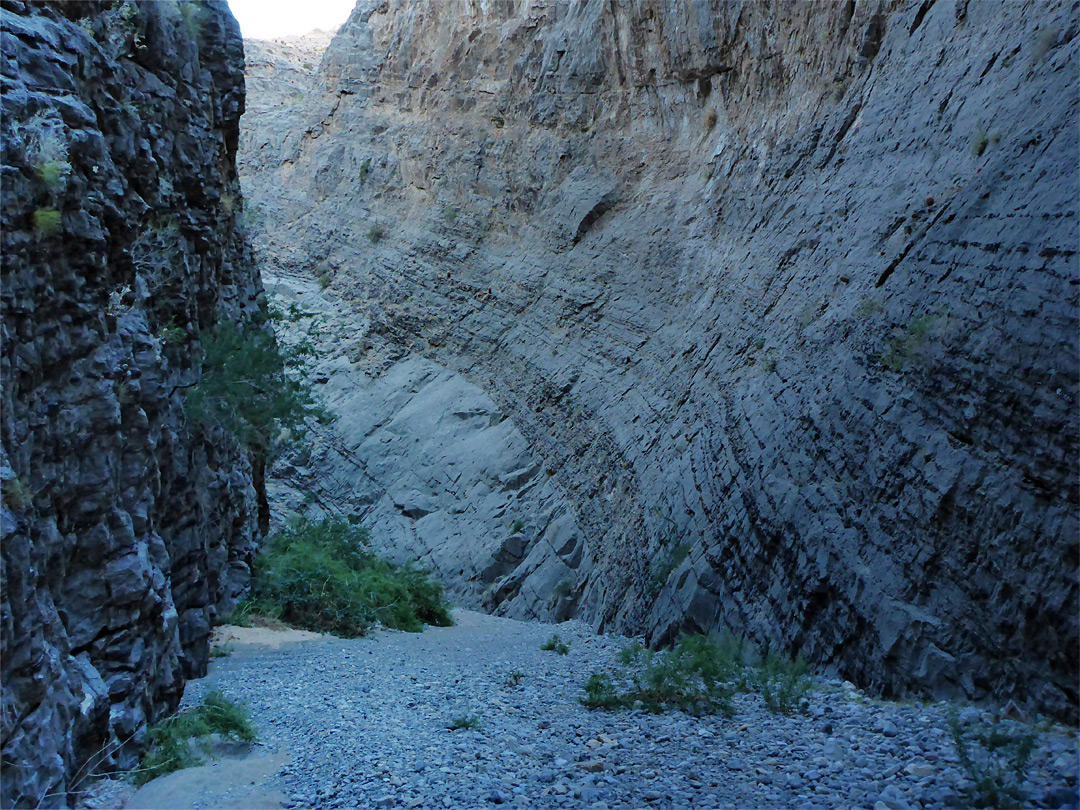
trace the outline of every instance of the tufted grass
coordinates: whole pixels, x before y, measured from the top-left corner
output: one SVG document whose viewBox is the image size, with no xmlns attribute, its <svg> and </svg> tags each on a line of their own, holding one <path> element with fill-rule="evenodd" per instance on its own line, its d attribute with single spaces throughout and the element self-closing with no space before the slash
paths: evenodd
<svg viewBox="0 0 1080 810">
<path fill-rule="evenodd" d="M 214 734 L 218 734 L 225 738 L 249 743 L 255 741 L 256 733 L 243 706 L 230 702 L 219 690 L 207 693 L 202 705 L 182 711 L 154 725 L 150 731 L 150 747 L 144 755 L 134 776 L 135 784 L 141 785 L 157 777 L 185 768 L 201 765 L 203 761 L 192 750 L 189 741 Z"/>
</svg>

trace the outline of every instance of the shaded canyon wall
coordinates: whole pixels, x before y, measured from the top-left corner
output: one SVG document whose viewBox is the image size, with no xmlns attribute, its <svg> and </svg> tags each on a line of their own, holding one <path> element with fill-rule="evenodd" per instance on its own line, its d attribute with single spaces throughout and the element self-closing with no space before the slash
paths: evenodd
<svg viewBox="0 0 1080 810">
<path fill-rule="evenodd" d="M 434 4 L 362 1 L 300 86 L 277 80 L 271 57 L 252 67 L 253 108 L 240 148 L 243 186 L 264 212 L 258 242 L 302 328 L 320 340 L 322 379 L 342 420 L 279 473 L 328 510 L 360 513 L 393 552 L 433 564 L 464 602 L 514 616 L 582 617 L 607 630 L 644 631 L 659 642 L 682 630 L 727 627 L 889 695 L 953 693 L 1007 699 L 1075 717 L 1078 669 L 1077 4 L 959 0 L 822 3 L 507 0 Z"/>
<path fill-rule="evenodd" d="M 181 392 L 199 378 L 198 334 L 222 318 L 241 319 L 256 311 L 261 285 L 236 219 L 242 208 L 234 161 L 244 97 L 242 41 L 226 3 L 3 3 L 0 13 L 3 31 L 2 302 L 2 399 L 0 628 L 3 648 L 3 806 L 66 806 L 85 775 L 134 766 L 149 723 L 178 705 L 186 678 L 205 675 L 210 624 L 245 588 L 257 537 L 256 499 L 248 457 L 229 435 L 186 424 Z"/>
</svg>

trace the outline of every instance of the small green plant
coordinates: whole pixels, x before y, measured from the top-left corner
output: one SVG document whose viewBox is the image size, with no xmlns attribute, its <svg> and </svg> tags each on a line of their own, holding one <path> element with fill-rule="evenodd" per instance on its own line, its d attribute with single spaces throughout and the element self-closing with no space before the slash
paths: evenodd
<svg viewBox="0 0 1080 810">
<path fill-rule="evenodd" d="M 650 562 L 649 569 L 650 573 L 648 587 L 649 595 L 654 596 L 660 592 L 670 576 L 686 558 L 689 554 L 690 546 L 686 543 L 682 543 L 663 552 Z"/>
<path fill-rule="evenodd" d="M 804 657 L 800 655 L 793 661 L 770 652 L 762 663 L 758 675 L 760 690 L 767 707 L 771 712 L 789 715 L 798 710 L 804 697 L 811 687 L 812 683 L 807 675 L 808 667 Z"/>
<path fill-rule="evenodd" d="M 479 717 L 475 715 L 462 715 L 452 718 L 448 727 L 450 730 L 478 730 L 481 726 L 481 722 Z"/>
<path fill-rule="evenodd" d="M 209 654 L 209 658 L 225 658 L 230 656 L 233 650 L 227 645 L 224 646 L 214 645 L 210 647 Z"/>
<path fill-rule="evenodd" d="M 367 157 L 360 165 L 358 169 L 358 180 L 362 183 L 370 171 L 371 163 L 371 159 Z"/>
<path fill-rule="evenodd" d="M 229 615 L 223 620 L 223 624 L 241 627 L 250 627 L 252 623 L 252 615 L 255 611 L 255 603 L 250 600 L 243 600 L 238 603 Z"/>
<path fill-rule="evenodd" d="M 184 768 L 200 765 L 202 761 L 191 751 L 190 740 L 214 734 L 218 734 L 226 738 L 246 742 L 255 742 L 256 736 L 255 731 L 243 706 L 232 703 L 220 692 L 214 691 L 207 694 L 201 706 L 183 711 L 154 725 L 149 732 L 150 747 L 143 757 L 135 776 L 135 783 L 140 785 L 162 775 Z"/>
<path fill-rule="evenodd" d="M 60 160 L 49 160 L 39 164 L 36 168 L 36 172 L 38 176 L 52 192 L 61 189 L 71 171 L 71 165 L 65 160 Z"/>
<path fill-rule="evenodd" d="M 523 672 L 515 669 L 509 672 L 505 678 L 504 685 L 510 688 L 516 688 L 520 683 L 524 676 Z"/>
<path fill-rule="evenodd" d="M 871 298 L 863 298 L 855 308 L 854 314 L 859 317 L 865 319 L 881 311 L 883 307 L 879 300 Z"/>
<path fill-rule="evenodd" d="M 37 209 L 33 213 L 33 225 L 34 229 L 38 234 L 45 235 L 50 235 L 54 234 L 60 230 L 62 222 L 62 217 L 61 212 L 54 208 L 50 207 Z"/>
<path fill-rule="evenodd" d="M 519 532 L 524 529 L 525 525 L 524 521 L 520 520 L 515 520 L 511 527 L 511 533 L 515 534 Z"/>
<path fill-rule="evenodd" d="M 453 224 L 456 220 L 458 216 L 458 212 L 457 209 L 451 206 L 445 206 L 442 211 L 443 219 L 449 224 Z"/>
<path fill-rule="evenodd" d="M 881 363 L 887 368 L 893 371 L 902 371 L 915 357 L 919 355 L 928 342 L 936 320 L 935 316 L 927 314 L 914 319 L 905 327 L 887 341 L 885 349 L 881 356 Z"/>
<path fill-rule="evenodd" d="M 190 0 L 186 2 L 180 2 L 179 7 L 182 27 L 189 37 L 196 38 L 200 35 L 203 27 L 207 20 L 208 14 L 207 8 L 201 4 Z"/>
<path fill-rule="evenodd" d="M 325 290 L 329 288 L 334 278 L 334 272 L 326 265 L 321 263 L 315 267 L 314 273 L 319 283 L 320 289 Z"/>
<path fill-rule="evenodd" d="M 371 243 L 376 244 L 384 238 L 385 234 L 384 230 L 379 224 L 372 224 L 367 233 L 367 237 Z"/>
<path fill-rule="evenodd" d="M 624 705 L 613 683 L 610 675 L 606 672 L 593 672 L 589 677 L 584 686 L 585 697 L 580 698 L 580 703 L 590 709 L 614 709 Z"/>
<path fill-rule="evenodd" d="M 453 622 L 441 585 L 431 580 L 427 573 L 410 565 L 397 567 L 370 551 L 368 532 L 339 517 L 317 521 L 300 520 L 273 538 L 267 551 L 255 561 L 252 588 L 254 603 L 249 610 L 308 629 L 350 637 L 363 635 L 378 621 L 387 627 L 414 632 L 421 632 L 426 624 L 450 626 Z"/>
<path fill-rule="evenodd" d="M 971 152 L 974 157 L 981 157 L 985 151 L 990 142 L 990 138 L 984 130 L 980 129 L 976 133 L 972 141 Z"/>
<path fill-rule="evenodd" d="M 555 600 L 561 599 L 568 595 L 572 589 L 574 584 L 574 580 L 568 577 L 559 581 L 552 590 L 552 598 Z"/>
<path fill-rule="evenodd" d="M 33 494 L 30 488 L 21 477 L 17 476 L 3 480 L 2 491 L 4 503 L 8 508 L 19 511 L 27 509 L 33 503 Z"/>
<path fill-rule="evenodd" d="M 562 640 L 558 634 L 553 634 L 550 638 L 541 645 L 540 649 L 544 651 L 553 651 L 560 655 L 567 655 L 569 652 L 569 646 Z"/>
<path fill-rule="evenodd" d="M 769 656 L 758 666 L 757 655 L 743 641 L 729 634 L 717 635 L 692 634 L 680 637 L 673 647 L 657 651 L 650 650 L 639 643 L 630 644 L 619 652 L 619 667 L 611 672 L 594 672 L 585 685 L 585 695 L 580 701 L 588 707 L 608 709 L 640 707 L 655 713 L 676 709 L 695 715 L 733 712 L 731 698 L 735 692 L 760 689 L 770 710 L 789 712 L 798 707 L 812 683 L 806 673 L 806 661 L 789 662 L 775 655 Z"/>
<path fill-rule="evenodd" d="M 180 345 L 186 340 L 187 334 L 186 330 L 182 327 L 176 325 L 174 320 L 170 320 L 169 324 L 158 330 L 157 337 L 159 341 L 166 346 L 176 346 Z"/>
<path fill-rule="evenodd" d="M 949 716 L 949 727 L 959 761 L 971 783 L 964 791 L 969 802 L 976 807 L 1013 807 L 1022 804 L 1026 797 L 1022 786 L 1026 781 L 1028 766 L 1035 744 L 1035 736 L 1030 732 L 1017 733 L 1008 731 L 1002 722 L 988 728 L 976 729 L 964 725 L 954 709 Z"/>
<path fill-rule="evenodd" d="M 725 658 L 724 651 L 716 640 L 704 635 L 682 636 L 672 648 L 659 651 L 650 650 L 639 643 L 630 644 L 620 652 L 620 668 L 612 675 L 605 672 L 594 673 L 586 683 L 583 704 L 591 708 L 620 708 L 641 707 L 655 714 L 676 708 L 695 716 L 720 712 L 729 714 L 733 711 L 730 700 L 734 692 L 732 684 L 737 670 L 736 662 Z M 621 692 L 617 684 L 626 685 Z"/>
<path fill-rule="evenodd" d="M 254 326 L 240 326 L 231 322 L 222 322 L 214 330 L 200 334 L 202 353 L 202 374 L 198 383 L 186 390 L 185 409 L 190 421 L 198 425 L 220 424 L 255 453 L 268 457 L 279 435 L 299 430 L 310 416 L 324 421 L 328 416 L 317 404 L 313 394 L 301 375 L 303 362 L 310 347 L 300 346 L 282 351 L 271 332 Z"/>
</svg>

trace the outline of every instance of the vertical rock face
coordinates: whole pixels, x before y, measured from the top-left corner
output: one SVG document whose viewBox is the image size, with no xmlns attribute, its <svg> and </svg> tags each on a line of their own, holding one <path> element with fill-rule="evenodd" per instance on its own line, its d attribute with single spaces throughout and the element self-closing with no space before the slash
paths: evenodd
<svg viewBox="0 0 1080 810">
<path fill-rule="evenodd" d="M 604 628 L 642 630 L 661 641 L 684 629 L 730 628 L 777 649 L 803 652 L 823 666 L 888 695 L 954 693 L 1016 700 L 1075 716 L 1078 667 L 1078 505 L 1077 34 L 1076 3 L 947 0 L 823 3 L 637 1 L 431 3 L 361 2 L 328 48 L 306 104 L 303 132 L 288 140 L 254 126 L 241 154 L 261 154 L 243 180 L 268 213 L 263 243 L 284 272 L 318 272 L 357 311 L 350 352 L 334 361 L 381 384 L 418 355 L 480 388 L 519 433 L 552 495 L 541 512 L 519 511 L 526 531 L 498 566 L 475 559 L 476 544 L 502 549 L 506 527 L 431 554 L 424 525 L 452 509 L 457 467 L 423 472 L 397 442 L 428 439 L 388 412 L 344 449 L 376 476 L 391 503 L 399 481 L 421 509 L 380 510 L 380 492 L 338 493 L 344 506 L 365 510 L 414 552 L 441 564 L 444 574 L 500 612 L 550 614 L 549 562 L 558 560 L 575 574 L 566 581 L 575 612 Z M 562 545 L 543 541 L 555 517 L 571 528 Z M 386 388 L 408 400 L 409 380 Z"/>
<path fill-rule="evenodd" d="M 256 536 L 255 498 L 247 456 L 228 435 L 202 432 L 185 424 L 181 392 L 198 379 L 197 334 L 223 318 L 241 318 L 256 309 L 261 286 L 237 225 L 240 203 L 234 161 L 244 97 L 242 42 L 226 3 L 3 3 L 2 308 L 2 508 L 0 514 L 3 670 L 3 806 L 60 806 L 81 777 L 103 768 L 130 767 L 148 721 L 177 706 L 185 678 L 205 673 L 210 622 L 244 588 Z"/>
</svg>

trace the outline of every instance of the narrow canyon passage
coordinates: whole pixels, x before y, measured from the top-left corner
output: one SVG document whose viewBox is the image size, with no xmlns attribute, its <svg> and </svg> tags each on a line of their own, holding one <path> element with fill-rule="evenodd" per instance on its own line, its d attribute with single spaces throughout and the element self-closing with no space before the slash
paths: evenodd
<svg viewBox="0 0 1080 810">
<path fill-rule="evenodd" d="M 949 732 L 947 704 L 882 703 L 837 680 L 818 680 L 804 712 L 788 715 L 770 713 L 759 693 L 736 695 L 733 716 L 589 710 L 579 703 L 589 673 L 614 666 L 626 639 L 598 636 L 578 621 L 549 625 L 456 610 L 454 627 L 428 628 L 421 634 L 379 631 L 367 638 L 286 642 L 277 648 L 241 641 L 225 642 L 230 655 L 214 660 L 209 677 L 189 683 L 184 705 L 196 705 L 211 688 L 249 706 L 260 737 L 251 757 L 269 757 L 266 772 L 251 780 L 240 764 L 224 760 L 192 777 L 182 771 L 151 783 L 132 801 L 131 808 L 260 807 L 376 808 L 593 808 L 800 808 L 804 810 L 863 807 L 896 810 L 964 805 L 959 792 L 964 776 Z M 1040 732 L 1027 785 L 1032 806 L 1057 807 L 1075 799 L 1078 762 L 1074 736 L 1061 726 Z M 566 655 L 541 648 L 555 630 L 567 645 Z M 965 722 L 992 723 L 991 712 L 963 708 Z"/>
<path fill-rule="evenodd" d="M 302 807 L 859 807 L 887 810 L 973 804 L 973 790 L 1050 809 L 1080 805 L 1080 89 L 1080 0 L 357 0 L 339 29 L 271 40 L 245 39 L 227 0 L 4 0 L 0 5 L 0 806 L 61 809 L 77 802 L 88 776 L 125 773 L 134 781 L 193 760 L 187 738 L 161 739 L 207 714 L 256 748 L 174 778 L 216 773 L 266 792 L 222 798 L 222 807 L 267 802 Z M 214 630 L 249 615 L 370 637 L 212 651 Z M 1001 749 L 1006 728 L 1012 760 L 983 779 L 964 746 Z M 736 667 L 702 651 L 717 638 L 743 640 L 758 658 Z M 644 708 L 723 709 L 734 686 L 733 717 L 644 712 Z M 805 705 L 794 696 L 800 659 L 817 674 Z M 257 729 L 247 728 L 231 699 L 251 705 Z M 773 690 L 787 672 L 790 700 L 782 707 Z M 949 731 L 953 707 L 970 733 Z"/>
</svg>

